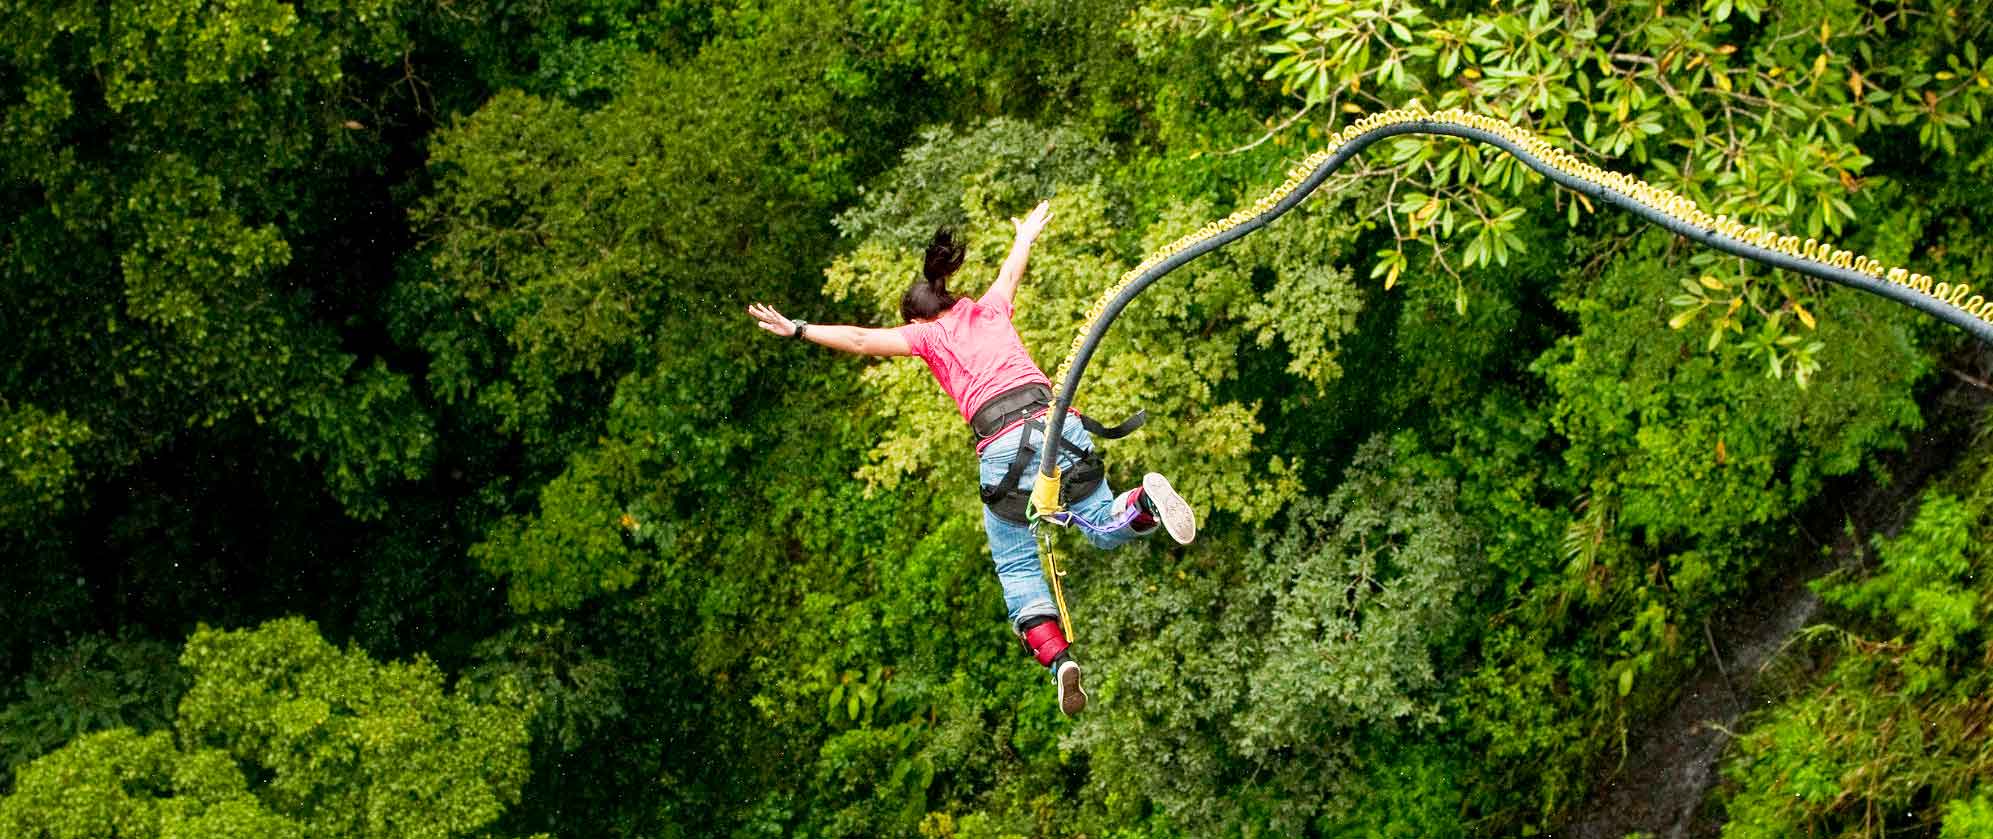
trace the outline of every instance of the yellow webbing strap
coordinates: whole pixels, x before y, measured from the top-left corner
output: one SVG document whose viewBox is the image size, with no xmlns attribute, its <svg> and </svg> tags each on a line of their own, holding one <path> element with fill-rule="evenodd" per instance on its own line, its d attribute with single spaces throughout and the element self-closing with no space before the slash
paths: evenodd
<svg viewBox="0 0 1993 839">
<path fill-rule="evenodd" d="M 1043 571 L 1052 589 L 1062 631 L 1067 642 L 1072 644 L 1075 638 L 1063 591 L 1062 579 L 1064 572 L 1059 568 L 1053 549 L 1053 530 L 1041 527 L 1046 516 L 1064 511 L 1060 502 L 1061 490 L 1061 477 L 1055 465 L 1052 476 L 1037 475 L 1028 510 L 1032 529 L 1038 538 L 1038 545 Z"/>
<path fill-rule="evenodd" d="M 1074 643 L 1075 638 L 1070 617 L 1063 593 L 1062 579 L 1064 572 L 1059 568 L 1052 548 L 1053 536 L 1049 529 L 1039 534 L 1039 551 L 1044 572 L 1051 585 L 1062 631 L 1068 644 Z"/>
</svg>

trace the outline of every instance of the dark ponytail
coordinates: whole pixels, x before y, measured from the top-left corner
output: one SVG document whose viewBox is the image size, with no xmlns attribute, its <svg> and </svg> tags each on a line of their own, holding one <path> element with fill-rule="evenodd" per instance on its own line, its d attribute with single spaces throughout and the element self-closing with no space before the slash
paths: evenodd
<svg viewBox="0 0 1993 839">
<path fill-rule="evenodd" d="M 937 317 L 952 308 L 959 298 L 948 290 L 947 281 L 963 264 L 966 254 L 965 245 L 957 240 L 947 227 L 937 229 L 926 251 L 921 278 L 912 284 L 903 296 L 900 307 L 903 318 L 908 322 Z"/>
</svg>

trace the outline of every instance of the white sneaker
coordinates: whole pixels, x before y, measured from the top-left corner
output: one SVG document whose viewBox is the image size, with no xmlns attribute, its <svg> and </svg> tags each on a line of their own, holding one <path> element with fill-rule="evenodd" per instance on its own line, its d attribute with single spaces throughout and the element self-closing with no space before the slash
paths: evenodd
<svg viewBox="0 0 1993 839">
<path fill-rule="evenodd" d="M 1068 716 L 1078 715 L 1086 706 L 1086 697 L 1081 684 L 1081 667 L 1076 661 L 1068 660 L 1060 664 L 1055 679 L 1057 685 L 1059 705 L 1063 713 Z"/>
<path fill-rule="evenodd" d="M 1188 503 L 1173 488 L 1167 478 L 1157 473 L 1150 472 L 1144 476 L 1142 484 L 1145 499 L 1171 537 L 1180 544 L 1189 544 L 1196 536 L 1197 526 L 1194 512 Z"/>
</svg>

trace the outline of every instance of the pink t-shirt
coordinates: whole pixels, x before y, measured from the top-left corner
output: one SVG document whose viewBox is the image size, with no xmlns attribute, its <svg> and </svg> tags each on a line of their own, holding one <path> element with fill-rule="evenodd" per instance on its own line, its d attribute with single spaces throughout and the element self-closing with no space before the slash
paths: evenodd
<svg viewBox="0 0 1993 839">
<path fill-rule="evenodd" d="M 1013 312 L 1010 301 L 987 295 L 979 301 L 961 297 L 948 312 L 932 322 L 907 324 L 896 328 L 907 342 L 913 354 L 924 360 L 944 391 L 955 401 L 965 422 L 990 398 L 1017 387 L 1034 383 L 1050 386 L 1050 381 L 1032 360 L 1010 320 Z"/>
</svg>

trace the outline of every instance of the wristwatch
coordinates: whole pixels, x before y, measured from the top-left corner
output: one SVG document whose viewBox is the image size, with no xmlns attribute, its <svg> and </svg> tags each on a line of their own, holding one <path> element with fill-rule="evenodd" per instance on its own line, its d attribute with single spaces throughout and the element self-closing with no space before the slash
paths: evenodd
<svg viewBox="0 0 1993 839">
<path fill-rule="evenodd" d="M 805 331 L 808 325 L 808 321 L 798 320 L 791 321 L 795 328 L 792 337 L 799 340 L 804 339 Z"/>
</svg>

